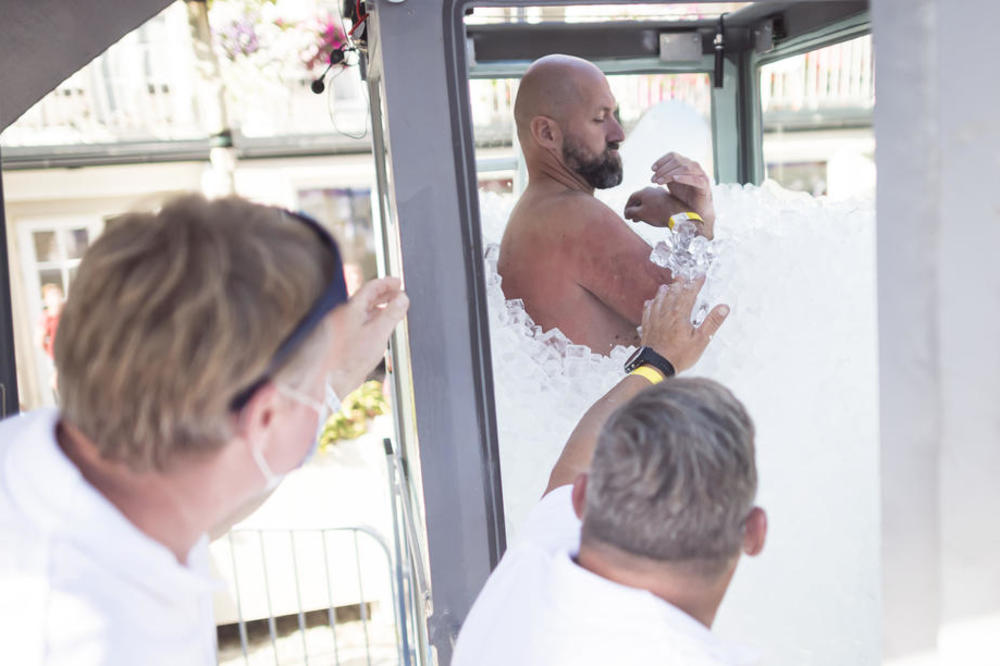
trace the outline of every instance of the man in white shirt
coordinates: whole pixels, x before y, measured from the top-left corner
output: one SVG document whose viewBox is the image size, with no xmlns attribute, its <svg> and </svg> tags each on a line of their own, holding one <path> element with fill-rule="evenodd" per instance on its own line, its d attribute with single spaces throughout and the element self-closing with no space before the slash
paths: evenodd
<svg viewBox="0 0 1000 666">
<path fill-rule="evenodd" d="M 665 379 L 653 355 L 654 362 L 634 370 L 585 414 L 552 472 L 549 487 L 480 593 L 465 621 L 455 648 L 452 666 L 531 665 L 732 665 L 753 663 L 753 655 L 714 636 L 710 628 L 742 552 L 755 556 L 763 548 L 767 516 L 753 504 L 757 485 L 752 422 L 740 402 L 724 387 L 708 379 Z M 724 305 L 713 311 L 700 329 L 692 328 L 689 319 L 698 284 L 661 289 L 643 314 L 642 340 L 681 371 L 693 365 L 725 317 Z"/>
<path fill-rule="evenodd" d="M 370 281 L 348 301 L 339 251 L 330 235 L 309 218 L 233 198 L 210 202 L 195 195 L 170 201 L 156 214 L 130 214 L 113 222 L 83 257 L 54 342 L 62 409 L 35 411 L 0 423 L 0 662 L 20 665 L 216 664 L 207 543 L 207 533 L 220 530 L 260 502 L 285 474 L 303 463 L 315 449 L 317 432 L 341 396 L 356 388 L 381 357 L 390 334 L 409 304 L 396 279 Z"/>
</svg>

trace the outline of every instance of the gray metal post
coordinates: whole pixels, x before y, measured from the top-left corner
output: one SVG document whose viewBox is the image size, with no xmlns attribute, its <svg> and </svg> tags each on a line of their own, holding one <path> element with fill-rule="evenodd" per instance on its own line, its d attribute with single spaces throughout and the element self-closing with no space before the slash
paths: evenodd
<svg viewBox="0 0 1000 666">
<path fill-rule="evenodd" d="M 397 376 L 412 375 L 412 399 L 397 405 L 399 418 L 413 422 L 419 443 L 419 469 L 425 509 L 433 610 L 427 626 L 440 663 L 448 664 L 456 631 L 505 546 L 499 462 L 492 385 L 488 323 L 470 121 L 453 123 L 453 114 L 468 115 L 466 71 L 452 62 L 457 50 L 464 54 L 464 36 L 447 30 L 459 2 L 381 2 L 371 8 L 368 69 L 376 160 L 385 159 L 385 170 L 380 169 L 382 220 L 390 260 L 397 245 L 397 261 L 387 261 L 389 271 L 403 274 L 411 301 L 407 327 L 410 368 L 396 366 Z M 405 442 L 407 452 L 413 456 L 413 442 Z"/>
<path fill-rule="evenodd" d="M 10 266 L 7 250 L 6 222 L 2 180 L 0 176 L 0 311 L 3 315 L 0 319 L 0 418 L 17 413 L 19 409 L 13 331 L 13 320 L 11 296 Z M 0 156 L 0 167 L 2 167 L 2 156 Z"/>
<path fill-rule="evenodd" d="M 723 88 L 712 88 L 712 131 L 715 153 L 714 158 L 717 181 L 721 183 L 746 182 L 742 177 L 743 168 L 743 154 L 741 136 L 742 120 L 744 116 L 741 107 L 739 69 L 734 58 L 727 55 L 723 67 Z"/>
</svg>

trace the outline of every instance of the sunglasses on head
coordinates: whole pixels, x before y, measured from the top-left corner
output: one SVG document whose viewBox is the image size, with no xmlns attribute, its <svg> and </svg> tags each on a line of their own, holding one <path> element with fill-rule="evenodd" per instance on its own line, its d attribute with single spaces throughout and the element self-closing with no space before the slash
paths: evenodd
<svg viewBox="0 0 1000 666">
<path fill-rule="evenodd" d="M 290 358 L 329 312 L 348 300 L 347 291 L 341 257 L 336 243 L 330 233 L 316 221 L 305 214 L 281 210 L 283 216 L 305 225 L 315 233 L 322 245 L 330 251 L 334 261 L 333 277 L 322 293 L 277 348 L 264 372 L 251 384 L 236 394 L 230 404 L 230 411 L 239 411 L 247 404 L 256 391 L 269 381 L 273 376 Z"/>
</svg>

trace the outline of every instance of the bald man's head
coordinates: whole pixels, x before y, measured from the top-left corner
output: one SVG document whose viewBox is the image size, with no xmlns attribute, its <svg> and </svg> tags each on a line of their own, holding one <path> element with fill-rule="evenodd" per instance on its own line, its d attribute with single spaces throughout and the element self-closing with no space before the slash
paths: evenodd
<svg viewBox="0 0 1000 666">
<path fill-rule="evenodd" d="M 515 101 L 514 110 L 515 119 L 519 132 L 530 123 L 531 118 L 542 114 L 563 123 L 568 112 L 584 103 L 588 87 L 599 81 L 605 81 L 604 74 L 593 64 L 580 58 L 559 54 L 553 54 L 541 58 L 533 62 L 521 79 Z"/>
<path fill-rule="evenodd" d="M 617 152 L 618 145 L 624 138 L 624 133 L 615 116 L 616 103 L 604 74 L 592 63 L 573 56 L 554 54 L 538 59 L 530 66 L 521 80 L 515 101 L 514 112 L 519 141 L 530 171 L 533 161 L 556 159 L 595 188 L 611 187 L 621 182 L 621 162 Z"/>
</svg>

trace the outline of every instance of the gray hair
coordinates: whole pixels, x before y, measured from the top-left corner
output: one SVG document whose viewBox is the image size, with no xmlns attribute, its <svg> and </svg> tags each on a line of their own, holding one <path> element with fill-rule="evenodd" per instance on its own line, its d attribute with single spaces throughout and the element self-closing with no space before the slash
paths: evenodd
<svg viewBox="0 0 1000 666">
<path fill-rule="evenodd" d="M 602 542 L 632 554 L 660 561 L 702 563 L 712 570 L 740 553 L 744 522 L 753 505 L 757 485 L 753 424 L 743 405 L 723 386 L 709 379 L 673 378 L 643 391 L 611 415 L 600 434 L 588 480 L 582 535 L 584 543 Z"/>
</svg>

